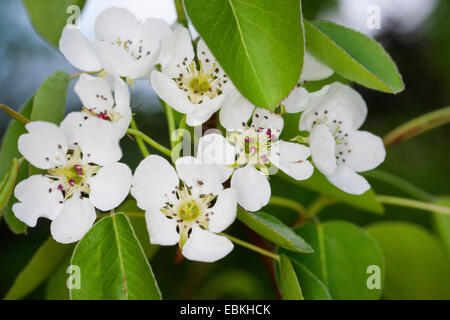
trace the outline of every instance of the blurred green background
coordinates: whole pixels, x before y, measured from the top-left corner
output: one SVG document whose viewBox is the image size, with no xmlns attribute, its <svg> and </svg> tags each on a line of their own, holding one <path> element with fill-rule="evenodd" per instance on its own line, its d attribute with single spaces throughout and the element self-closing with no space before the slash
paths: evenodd
<svg viewBox="0 0 450 320">
<path fill-rule="evenodd" d="M 365 7 L 360 0 L 335 1 L 303 0 L 305 18 L 326 17 L 346 25 L 364 27 L 367 15 L 364 9 L 370 4 L 377 4 L 381 7 L 382 29 L 372 34 L 381 42 L 397 64 L 404 78 L 406 89 L 403 93 L 394 96 L 356 87 L 366 100 L 369 107 L 369 116 L 363 128 L 382 136 L 406 121 L 428 112 L 450 105 L 450 1 L 411 0 L 407 1 L 366 1 Z M 238 247 L 225 259 L 213 264 L 196 263 L 185 260 L 178 264 L 174 264 L 176 247 L 160 248 L 151 263 L 165 299 L 187 298 L 208 299 L 228 298 L 233 299 L 269 299 L 278 297 L 272 275 L 273 263 L 246 249 Z M 46 43 L 34 31 L 19 0 L 2 0 L 0 11 L 0 102 L 17 109 L 26 101 L 47 77 L 57 70 L 76 71 L 57 50 Z M 450 195 L 449 176 L 450 126 L 445 126 L 388 149 L 386 162 L 379 168 L 405 179 L 434 195 Z M 408 221 L 427 230 L 424 240 L 416 244 L 414 236 L 410 242 L 399 239 L 387 239 L 399 243 L 399 250 L 412 253 L 430 250 L 421 247 L 427 240 L 440 247 L 434 229 L 433 216 L 426 212 L 387 206 L 385 215 L 379 216 L 343 205 L 333 205 L 321 212 L 319 218 L 323 221 L 334 219 L 344 219 L 362 226 L 385 220 L 399 220 Z M 49 235 L 49 222 L 41 218 L 37 227 L 29 230 L 27 235 L 13 235 L 0 219 L 0 296 L 4 296 L 16 277 L 36 250 Z M 156 97 L 146 82 L 138 83 L 132 97 L 132 102 L 140 129 L 168 146 L 166 120 Z M 390 287 L 389 295 L 385 294 L 384 298 L 450 298 L 448 278 L 438 275 L 439 289 L 434 283 L 411 285 L 405 283 Z M 271 182 L 274 195 L 284 195 L 307 205 L 315 200 L 316 194 L 287 184 L 275 176 Z M 448 256 L 433 257 L 416 265 L 417 273 L 410 273 L 411 278 L 426 272 L 432 273 L 443 264 L 446 269 L 438 269 L 448 275 Z M 47 297 L 66 298 L 68 294 L 44 283 L 26 298 L 39 299 Z M 122 143 L 126 151 L 123 160 L 134 168 L 140 160 L 140 154 L 134 142 L 125 137 Z M 264 210 L 273 214 L 291 225 L 296 219 L 295 212 L 270 206 Z M 407 196 L 399 190 L 379 181 L 370 180 L 377 193 Z M 251 241 L 262 241 L 239 223 L 234 223 L 231 233 Z M 68 93 L 67 111 L 74 110 L 80 107 L 80 103 L 73 91 L 73 82 Z M 396 262 L 387 261 L 390 266 L 400 274 L 407 257 Z M 5 114 L 0 113 L 0 138 L 9 120 Z M 425 15 L 420 4 L 426 2 L 429 13 Z M 64 279 L 64 268 L 58 271 L 60 279 Z M 405 7 L 394 7 L 392 3 L 402 3 Z M 420 21 L 416 21 L 418 15 L 423 16 Z M 91 9 L 95 0 L 89 2 Z M 407 263 L 418 264 L 413 260 Z M 260 244 L 270 247 L 269 243 Z"/>
</svg>

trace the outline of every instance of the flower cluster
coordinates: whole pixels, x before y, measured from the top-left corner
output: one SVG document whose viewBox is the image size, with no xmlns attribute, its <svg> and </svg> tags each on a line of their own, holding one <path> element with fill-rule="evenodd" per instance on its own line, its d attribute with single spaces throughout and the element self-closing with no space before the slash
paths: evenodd
<svg viewBox="0 0 450 320">
<path fill-rule="evenodd" d="M 114 209 L 131 193 L 144 213 L 151 244 L 178 245 L 187 259 L 210 262 L 223 258 L 234 248 L 232 242 L 221 233 L 235 221 L 238 204 L 247 211 L 257 211 L 269 203 L 271 192 L 269 177 L 279 170 L 296 180 L 309 179 L 316 167 L 333 184 L 348 193 L 361 194 L 371 188 L 366 180 L 357 173 L 375 168 L 384 160 L 385 152 L 381 139 L 373 134 L 358 130 L 367 116 L 367 107 L 361 96 L 351 87 L 335 82 L 315 92 L 308 92 L 304 83 L 330 77 L 334 72 L 306 52 L 300 81 L 274 111 L 255 107 L 241 95 L 201 38 L 194 51 L 189 31 L 181 26 L 174 29 L 159 19 L 148 19 L 142 22 L 126 9 L 110 8 L 99 15 L 95 24 L 95 41 L 89 42 L 76 27 L 69 25 L 64 28 L 60 42 L 60 50 L 74 66 L 86 72 L 79 77 L 74 89 L 83 105 L 80 111 L 69 113 L 59 126 L 39 121 L 26 124 L 27 133 L 21 136 L 18 142 L 19 152 L 34 166 L 43 170 L 42 175 L 34 175 L 18 184 L 14 193 L 18 201 L 13 207 L 14 214 L 29 226 L 35 226 L 39 217 L 51 219 L 51 233 L 56 241 L 68 243 L 80 240 L 96 221 L 96 210 L 107 211 Z M 219 111 L 219 120 L 226 132 L 208 134 L 200 138 L 196 155 L 181 157 L 174 162 L 174 167 L 161 156 L 151 155 L 142 160 L 133 174 L 126 164 L 118 162 L 123 157 L 119 142 L 125 135 L 132 119 L 129 84 L 141 77 L 148 77 L 155 91 L 170 107 L 186 115 L 186 123 L 191 126 L 201 125 Z M 286 113 L 301 113 L 299 128 L 300 139 L 284 140 L 282 136 Z"/>
</svg>

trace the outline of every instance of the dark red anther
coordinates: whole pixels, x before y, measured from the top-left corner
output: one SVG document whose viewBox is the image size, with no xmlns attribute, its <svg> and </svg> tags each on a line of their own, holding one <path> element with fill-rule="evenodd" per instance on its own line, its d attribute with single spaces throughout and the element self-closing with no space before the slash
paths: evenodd
<svg viewBox="0 0 450 320">
<path fill-rule="evenodd" d="M 63 187 L 60 183 L 57 188 L 58 188 L 58 190 L 62 191 L 63 189 Z"/>
<path fill-rule="evenodd" d="M 70 179 L 69 181 L 69 185 L 73 187 L 75 184 L 74 179 Z"/>
</svg>

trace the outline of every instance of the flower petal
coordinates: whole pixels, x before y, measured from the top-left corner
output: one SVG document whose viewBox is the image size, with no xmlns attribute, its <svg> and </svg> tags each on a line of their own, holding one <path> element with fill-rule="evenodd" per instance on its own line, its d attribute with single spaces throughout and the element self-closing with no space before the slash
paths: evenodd
<svg viewBox="0 0 450 320">
<path fill-rule="evenodd" d="M 309 101 L 309 94 L 307 90 L 303 87 L 299 86 L 296 86 L 290 93 L 287 98 L 286 98 L 281 102 L 285 107 L 287 112 L 290 113 L 297 113 L 304 110 L 307 105 Z"/>
<path fill-rule="evenodd" d="M 132 177 L 132 173 L 130 169 L 126 164 L 120 163 L 114 163 L 109 165 L 102 167 L 95 176 L 89 179 L 88 183 L 90 188 L 89 199 L 94 206 L 100 210 L 105 211 L 111 210 L 121 204 L 128 194 L 131 186 Z"/>
<path fill-rule="evenodd" d="M 186 68 L 190 64 L 194 57 L 194 51 L 192 45 L 191 38 L 188 30 L 183 27 L 179 27 L 164 41 L 161 49 L 160 54 L 159 60 L 161 64 L 162 70 L 169 78 L 173 78 L 177 77 L 180 72 L 180 68 Z"/>
<path fill-rule="evenodd" d="M 153 209 L 146 212 L 145 216 L 146 224 L 150 239 L 150 243 L 156 245 L 162 245 L 167 246 L 174 245 L 178 243 L 180 238 L 179 234 L 176 229 L 177 229 L 177 224 L 175 219 L 170 219 L 165 216 L 162 212 L 157 209 Z"/>
<path fill-rule="evenodd" d="M 243 208 L 249 211 L 256 211 L 267 205 L 270 199 L 271 191 L 270 185 L 265 175 L 250 165 L 237 169 L 234 173 L 231 180 L 231 188 L 236 190 L 238 202 Z"/>
<path fill-rule="evenodd" d="M 197 49 L 197 53 L 198 59 L 204 72 L 212 73 L 214 70 L 214 74 L 219 78 L 223 77 L 224 73 L 223 69 L 220 65 L 207 46 L 203 39 L 198 40 Z"/>
<path fill-rule="evenodd" d="M 82 74 L 76 84 L 74 88 L 75 91 L 81 100 L 82 104 L 88 109 L 96 113 L 104 111 L 110 111 L 114 104 L 114 100 L 111 91 L 111 89 L 107 81 L 101 78 L 91 76 L 87 74 Z"/>
<path fill-rule="evenodd" d="M 381 138 L 369 132 L 363 131 L 352 131 L 345 140 L 347 145 L 343 144 L 339 145 L 336 150 L 338 153 L 342 152 L 342 158 L 345 159 L 345 164 L 351 169 L 356 172 L 361 172 L 374 169 L 384 161 L 386 154 L 385 148 Z"/>
<path fill-rule="evenodd" d="M 326 86 L 319 92 L 318 97 L 308 104 L 307 108 L 303 113 L 300 120 L 300 130 L 305 130 L 310 131 L 313 125 L 314 121 L 318 121 L 332 125 L 339 124 L 341 130 L 356 130 L 362 125 L 367 115 L 367 105 L 359 93 L 350 87 L 335 81 L 332 85 Z"/>
<path fill-rule="evenodd" d="M 26 124 L 27 134 L 23 134 L 19 137 L 18 144 L 18 151 L 34 166 L 41 169 L 49 169 L 57 166 L 61 166 L 65 164 L 68 145 L 63 131 L 53 123 L 41 121 L 33 121 Z"/>
<path fill-rule="evenodd" d="M 230 87 L 222 104 L 220 111 L 219 117 L 221 125 L 229 131 L 239 130 L 243 128 L 250 118 L 255 106 L 248 101 L 234 86 L 230 86 Z"/>
<path fill-rule="evenodd" d="M 224 257 L 230 253 L 234 247 L 231 241 L 225 237 L 217 235 L 207 230 L 203 230 L 196 225 L 192 227 L 192 232 L 182 249 L 183 256 L 190 260 L 204 262 L 214 262 Z"/>
<path fill-rule="evenodd" d="M 103 41 L 95 41 L 93 44 L 94 49 L 105 71 L 115 76 L 121 76 L 131 78 L 138 78 L 150 70 L 142 70 L 137 64 L 129 53 L 116 45 L 109 42 Z"/>
<path fill-rule="evenodd" d="M 362 194 L 370 189 L 370 185 L 364 177 L 356 173 L 346 166 L 345 165 L 341 165 L 337 167 L 334 173 L 330 175 L 326 175 L 327 179 L 333 184 L 337 187 L 346 192 L 351 194 L 358 195 Z"/>
<path fill-rule="evenodd" d="M 63 202 L 64 198 L 62 192 L 57 189 L 58 183 L 53 181 L 46 177 L 39 175 L 34 175 L 18 183 L 14 191 L 14 195 L 19 201 L 12 206 L 12 211 L 17 218 L 31 227 L 35 227 L 38 217 L 44 217 L 52 220 L 58 217 L 63 207 Z"/>
<path fill-rule="evenodd" d="M 59 48 L 61 52 L 70 63 L 77 68 L 84 71 L 97 71 L 103 68 L 94 50 L 92 45 L 86 37 L 81 33 L 79 29 L 72 25 L 66 25 L 62 31 L 62 35 L 59 41 Z"/>
<path fill-rule="evenodd" d="M 115 112 L 119 113 L 121 117 L 118 121 L 112 123 L 114 127 L 115 125 L 117 132 L 117 136 L 120 140 L 126 133 L 131 121 L 132 116 L 132 112 L 130 106 L 130 92 L 127 84 L 123 80 L 116 76 L 115 81 L 115 88 L 114 92 L 115 100 Z"/>
<path fill-rule="evenodd" d="M 174 81 L 166 75 L 158 71 L 153 71 L 151 74 L 151 80 L 154 91 L 158 94 L 158 96 L 174 109 L 181 113 L 188 114 L 194 110 L 195 106 L 188 99 L 186 94 L 181 90 L 178 87 Z"/>
<path fill-rule="evenodd" d="M 179 184 L 179 179 L 177 174 L 169 162 L 162 157 L 157 155 L 151 155 L 142 160 L 136 169 L 132 182 L 131 193 L 137 201 L 137 205 L 143 210 L 158 209 L 162 208 L 167 200 L 167 198 L 171 193 Z"/>
<path fill-rule="evenodd" d="M 201 104 L 196 104 L 191 112 L 187 113 L 186 123 L 190 126 L 198 126 L 202 124 L 208 120 L 220 107 L 225 96 L 223 94 L 218 96 L 213 99 L 205 98 Z"/>
<path fill-rule="evenodd" d="M 237 209 L 237 197 L 235 189 L 228 188 L 223 190 L 219 193 L 215 205 L 211 209 L 212 215 L 210 215 L 209 230 L 215 233 L 222 232 L 231 225 L 234 221 L 236 217 Z"/>
<path fill-rule="evenodd" d="M 310 149 L 302 144 L 280 141 L 279 144 L 279 150 L 280 154 L 279 159 L 279 163 L 277 164 L 278 168 L 293 178 L 297 180 L 304 180 L 309 178 L 313 174 L 314 168 L 310 162 L 306 159 L 310 156 Z"/>
<path fill-rule="evenodd" d="M 315 125 L 311 131 L 309 139 L 310 139 L 310 148 L 312 159 L 315 165 L 322 173 L 326 174 L 330 174 L 334 172 L 336 168 L 336 154 L 335 150 L 336 146 L 336 142 L 329 129 L 326 125 Z"/>
<path fill-rule="evenodd" d="M 303 68 L 300 79 L 302 81 L 315 81 L 325 79 L 331 76 L 334 72 L 334 71 L 322 63 L 310 54 L 305 51 Z"/>
<path fill-rule="evenodd" d="M 122 151 L 117 138 L 117 134 L 110 122 L 95 117 L 89 116 L 84 112 L 73 112 L 68 114 L 61 124 L 60 126 L 64 133 L 70 146 L 72 149 L 80 147 L 84 157 L 89 162 L 104 166 L 118 161 L 122 156 Z"/>
<path fill-rule="evenodd" d="M 278 114 L 269 111 L 269 110 L 261 108 L 256 108 L 253 116 L 252 123 L 252 127 L 259 128 L 270 129 L 277 137 L 281 134 L 284 124 L 283 118 Z"/>
<path fill-rule="evenodd" d="M 157 63 L 160 55 L 160 51 L 165 40 L 169 38 L 172 33 L 169 23 L 168 25 L 164 20 L 160 19 L 151 18 L 147 18 L 138 28 L 137 33 L 135 37 L 135 41 L 139 41 L 138 47 L 134 47 L 141 53 L 141 57 L 138 61 L 140 62 L 145 61 L 146 68 L 148 69 Z"/>
<path fill-rule="evenodd" d="M 73 197 L 65 201 L 64 206 L 59 215 L 51 224 L 51 233 L 55 241 L 66 244 L 78 241 L 87 233 L 94 223 L 96 218 L 96 213 L 94 208 L 87 198 L 80 199 L 79 195 L 74 195 Z"/>
<path fill-rule="evenodd" d="M 221 134 L 213 133 L 202 136 L 199 140 L 197 154 L 197 158 L 201 159 L 204 163 L 209 164 L 215 164 L 219 165 L 226 166 L 232 165 L 235 161 L 236 154 L 235 147 L 230 144 Z"/>
<path fill-rule="evenodd" d="M 115 42 L 119 40 L 123 42 L 127 40 L 133 41 L 139 25 L 139 23 L 135 15 L 125 8 L 111 7 L 99 14 L 95 22 L 95 39 L 110 42 Z"/>
</svg>

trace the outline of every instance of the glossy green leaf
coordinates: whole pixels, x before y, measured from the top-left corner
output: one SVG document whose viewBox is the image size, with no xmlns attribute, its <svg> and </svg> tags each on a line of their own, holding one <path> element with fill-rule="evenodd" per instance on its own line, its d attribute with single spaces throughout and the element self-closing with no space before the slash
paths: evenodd
<svg viewBox="0 0 450 320">
<path fill-rule="evenodd" d="M 62 30 L 67 23 L 74 23 L 81 11 L 85 3 L 85 0 L 23 0 L 24 6 L 34 27 L 40 36 L 41 36 L 47 41 L 56 47 L 59 47 L 59 40 L 61 36 Z M 78 8 L 74 7 L 72 6 L 77 6 Z"/>
<path fill-rule="evenodd" d="M 305 300 L 330 300 L 331 298 L 330 294 L 325 286 L 322 281 L 303 265 L 295 260 L 291 260 L 292 264 L 301 288 L 303 296 Z"/>
<path fill-rule="evenodd" d="M 69 267 L 72 254 L 72 251 L 63 258 L 60 264 L 54 271 L 48 279 L 45 292 L 45 300 L 70 300 L 69 290 L 67 284 L 69 278 L 68 267 Z"/>
<path fill-rule="evenodd" d="M 294 269 L 291 262 L 287 256 L 283 254 L 280 255 L 279 270 L 279 285 L 282 296 L 284 300 L 304 300 L 298 279 Z"/>
<path fill-rule="evenodd" d="M 386 261 L 386 279 L 383 291 L 383 297 L 387 299 L 450 299 L 450 265 L 449 260 L 442 245 L 438 240 L 437 237 L 421 227 L 410 223 L 400 222 L 382 222 L 371 225 L 366 229 L 375 238 L 381 247 Z"/>
<path fill-rule="evenodd" d="M 74 245 L 71 244 L 65 245 L 58 243 L 51 238 L 49 238 L 38 250 L 27 265 L 17 277 L 4 299 L 11 300 L 19 299 L 23 298 L 31 292 L 47 279 L 60 264 L 67 255 L 73 249 Z"/>
<path fill-rule="evenodd" d="M 278 105 L 282 99 L 286 97 L 298 81 L 303 64 L 304 44 L 304 35 L 300 0 L 185 0 L 185 6 L 193 24 L 212 52 L 240 92 L 250 101 L 257 106 L 272 109 Z"/>
<path fill-rule="evenodd" d="M 351 195 L 341 190 L 330 183 L 323 174 L 315 170 L 314 174 L 308 180 L 295 180 L 283 173 L 277 175 L 285 180 L 302 187 L 306 188 L 324 195 L 329 196 L 335 199 L 346 203 L 354 207 L 379 214 L 384 214 L 384 208 L 380 202 L 376 198 L 373 190 L 369 190 L 361 195 Z"/>
<path fill-rule="evenodd" d="M 19 159 L 13 158 L 10 168 L 0 183 L 0 216 L 2 215 L 5 208 L 8 204 L 14 189 L 18 175 L 20 167 L 24 159 Z"/>
<path fill-rule="evenodd" d="M 247 212 L 239 207 L 237 218 L 251 229 L 263 237 L 276 244 L 282 247 L 292 251 L 308 253 L 312 252 L 311 246 L 303 239 L 291 229 L 279 220 L 273 216 L 264 212 Z"/>
<path fill-rule="evenodd" d="M 106 300 L 125 299 L 135 300 L 140 299 L 161 299 L 161 295 L 151 268 L 138 241 L 127 217 L 121 213 L 113 216 L 106 217 L 97 222 L 78 244 L 75 249 L 72 259 L 71 264 L 79 267 L 81 272 L 81 289 L 71 289 L 71 298 L 75 300 L 92 299 Z"/>
<path fill-rule="evenodd" d="M 327 21 L 317 21 L 311 22 L 305 21 L 305 28 L 306 44 L 307 50 L 322 62 L 327 65 L 340 75 L 350 80 L 372 89 L 390 93 L 396 93 L 401 92 L 404 88 L 404 84 L 401 76 L 395 64 L 380 44 L 371 38 L 363 34 L 335 23 Z"/>
<path fill-rule="evenodd" d="M 30 118 L 31 121 L 35 121 L 40 120 L 52 122 L 59 125 L 63 117 L 65 109 L 67 88 L 69 84 L 69 78 L 67 73 L 63 71 L 58 71 L 46 79 L 36 93 L 34 98 L 33 107 Z"/>
<path fill-rule="evenodd" d="M 297 233 L 310 243 L 314 250 L 313 254 L 306 255 L 282 250 L 285 254 L 302 265 L 319 279 L 327 288 L 332 298 L 337 300 L 344 299 L 380 299 L 381 289 L 369 289 L 368 282 L 371 275 L 368 271 L 369 266 L 378 266 L 381 272 L 379 280 L 382 287 L 384 267 L 381 251 L 372 237 L 355 225 L 342 221 L 332 221 L 321 224 L 310 223 L 296 229 Z M 299 266 L 299 274 L 305 271 Z M 299 280 L 302 286 L 301 276 Z"/>
<path fill-rule="evenodd" d="M 433 213 L 434 219 L 434 224 L 436 231 L 440 237 L 447 250 L 450 257 L 450 215 L 446 214 L 438 213 Z M 450 207 L 450 196 L 440 197 L 440 198 L 437 202 L 437 204 Z"/>
</svg>

